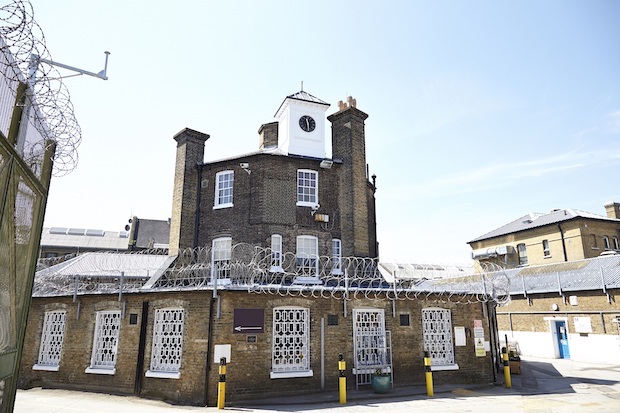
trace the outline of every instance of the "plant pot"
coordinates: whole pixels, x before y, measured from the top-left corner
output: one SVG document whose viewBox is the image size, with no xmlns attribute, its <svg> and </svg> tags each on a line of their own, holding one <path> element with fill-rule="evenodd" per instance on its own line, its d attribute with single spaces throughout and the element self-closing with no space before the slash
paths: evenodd
<svg viewBox="0 0 620 413">
<path fill-rule="evenodd" d="M 371 377 L 371 386 L 372 390 L 376 393 L 388 393 L 391 388 L 391 379 L 390 375 L 377 375 L 373 374 Z"/>
</svg>

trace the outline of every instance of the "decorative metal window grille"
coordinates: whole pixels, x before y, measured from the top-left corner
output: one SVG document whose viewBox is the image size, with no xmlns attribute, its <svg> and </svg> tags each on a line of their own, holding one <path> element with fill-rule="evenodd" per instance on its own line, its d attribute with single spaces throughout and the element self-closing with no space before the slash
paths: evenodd
<svg viewBox="0 0 620 413">
<path fill-rule="evenodd" d="M 355 357 L 354 362 L 356 377 L 356 385 L 370 384 L 371 374 L 380 369 L 384 372 L 392 373 L 392 368 L 391 347 L 389 333 L 385 329 L 385 323 L 384 310 L 380 309 L 353 309 L 353 321 L 354 351 Z"/>
<path fill-rule="evenodd" d="M 97 312 L 92 354 L 91 361 L 91 368 L 112 369 L 115 367 L 120 327 L 121 315 L 120 311 L 101 311 Z"/>
<path fill-rule="evenodd" d="M 301 205 L 316 205 L 318 202 L 317 198 L 318 190 L 318 172 L 310 170 L 297 170 L 297 203 Z"/>
<path fill-rule="evenodd" d="M 230 266 L 232 251 L 232 241 L 230 237 L 218 238 L 213 240 L 212 245 L 212 280 L 219 279 L 226 279 L 230 278 Z"/>
<path fill-rule="evenodd" d="M 550 252 L 549 241 L 547 240 L 543 240 L 542 243 L 544 256 L 546 257 L 550 256 Z"/>
<path fill-rule="evenodd" d="M 272 371 L 281 373 L 286 372 L 310 371 L 309 308 L 289 307 L 279 307 L 274 309 L 273 316 L 273 339 L 272 362 Z"/>
<path fill-rule="evenodd" d="M 275 234 L 271 236 L 271 271 L 282 271 L 282 236 Z"/>
<path fill-rule="evenodd" d="M 341 239 L 332 239 L 332 274 L 342 274 L 342 256 Z"/>
<path fill-rule="evenodd" d="M 184 313 L 184 309 L 169 308 L 167 309 L 160 309 L 155 311 L 153 340 L 150 370 L 158 372 L 168 372 L 172 373 L 179 372 L 181 363 L 183 335 Z"/>
<path fill-rule="evenodd" d="M 437 308 L 422 309 L 422 320 L 423 334 L 424 350 L 430 352 L 431 365 L 450 365 L 454 364 L 454 357 L 451 320 L 451 311 L 446 309 Z"/>
<path fill-rule="evenodd" d="M 527 265 L 528 263 L 528 259 L 526 245 L 523 243 L 517 245 L 518 254 L 519 260 L 519 265 Z"/>
<path fill-rule="evenodd" d="M 38 361 L 37 364 L 43 366 L 55 367 L 60 365 L 59 364 L 61 357 L 65 326 L 66 312 L 64 311 L 53 311 L 45 313 Z"/>
<path fill-rule="evenodd" d="M 215 207 L 232 206 L 233 204 L 233 195 L 234 175 L 234 171 L 224 171 L 216 174 L 215 203 Z"/>
<path fill-rule="evenodd" d="M 296 246 L 296 264 L 298 273 L 302 276 L 309 276 L 316 277 L 318 273 L 318 241 L 317 237 L 309 236 L 298 236 Z"/>
</svg>

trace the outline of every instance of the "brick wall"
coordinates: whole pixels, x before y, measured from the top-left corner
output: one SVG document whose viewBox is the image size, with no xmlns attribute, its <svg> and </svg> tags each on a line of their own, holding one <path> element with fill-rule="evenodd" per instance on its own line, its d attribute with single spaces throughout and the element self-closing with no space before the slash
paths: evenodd
<svg viewBox="0 0 620 413">
<path fill-rule="evenodd" d="M 395 385 L 424 384 L 424 376 L 421 310 L 427 306 L 451 309 L 453 326 L 465 326 L 470 332 L 475 319 L 485 320 L 481 303 L 458 304 L 425 300 L 397 300 L 393 318 L 392 302 L 383 298 L 355 298 L 347 302 L 347 313 L 343 314 L 343 301 L 338 299 L 280 296 L 233 291 L 220 292 L 219 312 L 210 313 L 211 291 L 137 294 L 124 294 L 125 314 L 121 325 L 116 372 L 113 376 L 84 373 L 90 362 L 96 310 L 122 308 L 114 296 L 83 296 L 79 298 L 80 306 L 69 298 L 33 298 L 28 326 L 20 377 L 20 388 L 36 386 L 70 388 L 132 395 L 136 382 L 136 368 L 138 361 L 143 302 L 149 302 L 143 367 L 139 374 L 141 382 L 141 396 L 177 403 L 203 405 L 207 393 L 210 405 L 215 404 L 217 395 L 218 365 L 213 362 L 213 345 L 230 344 L 232 348 L 227 377 L 227 400 L 321 391 L 321 324 L 323 319 L 325 335 L 325 389 L 331 391 L 338 389 L 338 356 L 342 352 L 347 363 L 347 383 L 350 390 L 356 387 L 351 370 L 354 366 L 352 308 L 376 308 L 385 310 L 386 329 L 392 332 L 392 339 Z M 313 376 L 306 378 L 270 379 L 272 348 L 273 308 L 282 306 L 298 306 L 310 309 L 310 353 Z M 155 309 L 180 305 L 185 311 L 183 353 L 179 380 L 143 377 L 150 363 L 153 329 L 153 316 Z M 31 370 L 37 360 L 44 312 L 59 307 L 68 310 L 60 370 L 56 372 Z M 476 358 L 473 339 L 469 333 L 466 347 L 455 347 L 455 356 L 460 370 L 434 372 L 435 383 L 489 383 L 493 381 L 491 355 Z M 255 334 L 257 342 L 248 342 L 248 334 L 233 334 L 234 309 L 264 309 L 264 333 Z M 400 314 L 410 315 L 410 325 L 400 326 Z M 327 325 L 328 315 L 338 315 L 338 325 Z M 130 325 L 131 314 L 137 314 L 138 322 Z M 485 339 L 489 339 L 488 325 L 484 321 Z M 209 334 L 209 320 L 213 320 L 211 338 Z"/>
</svg>

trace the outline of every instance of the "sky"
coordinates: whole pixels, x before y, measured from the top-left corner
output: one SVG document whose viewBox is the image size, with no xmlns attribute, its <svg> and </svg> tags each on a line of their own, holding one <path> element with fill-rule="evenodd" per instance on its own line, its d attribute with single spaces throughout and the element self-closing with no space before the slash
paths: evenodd
<svg viewBox="0 0 620 413">
<path fill-rule="evenodd" d="M 446 264 L 471 262 L 471 249 L 467 242 L 530 212 L 547 212 L 556 208 L 573 208 L 605 216 L 604 203 L 620 199 L 620 2 L 612 0 L 486 1 L 336 1 L 106 1 L 31 0 L 52 60 L 96 73 L 104 67 L 105 51 L 110 51 L 107 81 L 83 75 L 64 79 L 82 132 L 78 166 L 68 175 L 52 179 L 44 225 L 120 231 L 131 216 L 152 219 L 170 218 L 176 142 L 171 137 L 186 127 L 210 134 L 205 151 L 205 162 L 258 150 L 258 126 L 270 122 L 285 97 L 302 89 L 331 104 L 326 114 L 337 112 L 337 102 L 353 95 L 360 110 L 366 112 L 366 148 L 370 174 L 376 174 L 377 227 L 381 261 Z"/>
</svg>

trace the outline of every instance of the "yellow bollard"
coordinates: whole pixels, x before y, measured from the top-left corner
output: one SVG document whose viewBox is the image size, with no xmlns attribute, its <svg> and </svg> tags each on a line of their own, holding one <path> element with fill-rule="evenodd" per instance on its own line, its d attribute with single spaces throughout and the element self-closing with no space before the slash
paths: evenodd
<svg viewBox="0 0 620 413">
<path fill-rule="evenodd" d="M 510 371 L 509 360 L 506 347 L 502 347 L 501 352 L 502 350 L 502 357 L 503 361 L 504 371 L 505 382 L 506 388 L 511 388 L 511 375 Z"/>
<path fill-rule="evenodd" d="M 431 365 L 430 353 L 426 350 L 424 353 L 424 361 L 426 381 L 427 394 L 430 398 L 434 396 L 433 383 Z"/>
<path fill-rule="evenodd" d="M 340 404 L 346 404 L 346 372 L 345 374 L 346 366 L 346 361 L 345 363 L 342 353 L 339 356 L 338 369 L 339 367 L 339 388 Z"/>
<path fill-rule="evenodd" d="M 225 403 L 225 398 L 226 376 L 226 358 L 222 357 L 220 360 L 219 373 L 218 392 L 218 396 L 217 409 L 224 409 Z"/>
</svg>

